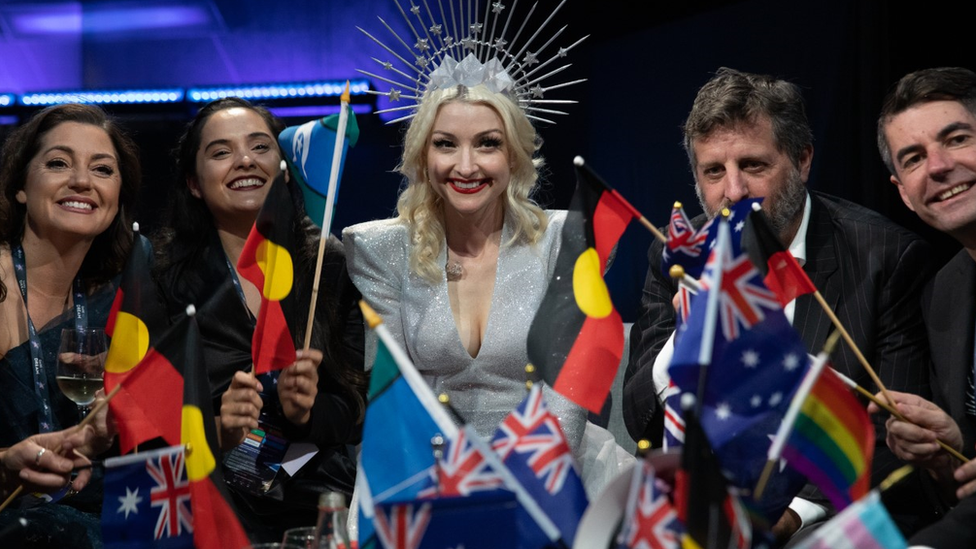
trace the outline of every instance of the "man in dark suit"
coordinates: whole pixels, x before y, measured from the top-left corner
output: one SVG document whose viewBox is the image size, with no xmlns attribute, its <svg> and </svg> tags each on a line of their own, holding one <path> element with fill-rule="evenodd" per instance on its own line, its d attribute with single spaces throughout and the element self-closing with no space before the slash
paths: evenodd
<svg viewBox="0 0 976 549">
<path fill-rule="evenodd" d="M 874 212 L 844 200 L 806 189 L 813 155 L 812 135 L 797 86 L 771 77 L 722 69 L 700 89 L 684 128 L 684 142 L 696 183 L 696 191 L 708 218 L 728 205 L 750 197 L 765 197 L 763 207 L 782 244 L 796 257 L 888 389 L 927 394 L 927 345 L 919 307 L 919 295 L 929 272 L 930 248 L 924 241 Z M 656 241 L 649 250 L 649 266 L 639 317 L 631 332 L 630 362 L 624 378 L 623 409 L 628 431 L 636 439 L 660 440 L 662 375 L 668 361 L 661 352 L 674 330 L 674 282 L 660 271 L 662 244 Z M 812 354 L 819 352 L 832 328 L 830 319 L 809 294 L 786 306 L 785 311 Z M 852 350 L 844 345 L 833 354 L 833 367 L 866 388 L 874 386 Z M 783 540 L 801 525 L 820 519 L 827 509 L 797 503 L 796 509 L 786 514 L 776 530 Z M 896 461 L 884 444 L 884 428 L 878 420 L 878 453 L 873 479 L 878 482 L 897 466 Z"/>
<path fill-rule="evenodd" d="M 911 423 L 888 418 L 888 444 L 898 457 L 926 468 L 941 489 L 945 504 L 959 504 L 943 519 L 912 538 L 914 544 L 935 547 L 976 547 L 976 461 L 963 464 L 937 445 L 937 438 L 972 458 L 976 453 L 976 401 L 974 397 L 974 331 L 976 327 L 976 150 L 976 73 L 960 67 L 922 70 L 903 77 L 885 100 L 878 124 L 878 147 L 905 204 L 928 224 L 958 240 L 964 248 L 939 271 L 923 295 L 923 314 L 931 346 L 932 369 L 930 375 L 933 402 L 916 395 L 895 394 L 899 410 Z"/>
</svg>

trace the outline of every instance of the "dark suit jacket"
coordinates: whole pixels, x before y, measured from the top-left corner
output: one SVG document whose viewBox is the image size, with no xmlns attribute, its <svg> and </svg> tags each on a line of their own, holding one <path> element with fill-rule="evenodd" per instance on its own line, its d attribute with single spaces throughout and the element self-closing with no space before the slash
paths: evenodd
<svg viewBox="0 0 976 549">
<path fill-rule="evenodd" d="M 806 238 L 807 256 L 804 269 L 888 389 L 929 395 L 928 364 L 929 349 L 921 315 L 920 298 L 924 286 L 933 271 L 930 246 L 919 237 L 872 211 L 845 200 L 811 191 L 811 213 Z M 649 250 L 649 266 L 639 317 L 631 332 L 630 362 L 624 377 L 623 408 L 625 422 L 632 437 L 659 441 L 662 421 L 652 376 L 653 361 L 674 328 L 674 311 L 671 300 L 677 288 L 672 280 L 660 272 L 662 244 L 656 241 Z M 793 324 L 811 353 L 818 353 L 834 326 L 811 294 L 797 298 Z M 851 349 L 842 342 L 833 355 L 833 367 L 873 393 L 877 389 Z M 875 417 L 877 444 L 873 482 L 879 482 L 898 465 L 885 444 L 884 417 Z"/>
<path fill-rule="evenodd" d="M 965 412 L 966 390 L 974 363 L 974 331 L 976 327 L 976 263 L 966 250 L 962 250 L 944 266 L 926 288 L 922 300 L 922 310 L 931 346 L 932 367 L 931 374 L 932 400 L 950 415 L 957 422 L 963 437 L 963 454 L 972 459 L 976 454 L 976 421 Z M 942 549 L 968 548 L 976 547 L 976 497 L 971 496 L 961 501 L 942 519 L 912 537 L 911 543 Z"/>
<path fill-rule="evenodd" d="M 923 314 L 931 347 L 932 366 L 931 375 L 932 400 L 950 415 L 959 426 L 964 440 L 963 453 L 972 459 L 976 453 L 976 422 L 965 413 L 966 389 L 974 362 L 974 331 L 976 327 L 976 262 L 966 250 L 962 250 L 941 269 L 923 294 Z"/>
</svg>

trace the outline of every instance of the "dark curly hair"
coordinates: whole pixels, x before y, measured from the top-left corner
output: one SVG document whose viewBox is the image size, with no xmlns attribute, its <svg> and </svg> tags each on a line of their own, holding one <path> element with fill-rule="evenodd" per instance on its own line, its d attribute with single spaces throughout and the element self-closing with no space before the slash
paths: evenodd
<svg viewBox="0 0 976 549">
<path fill-rule="evenodd" d="M 63 123 L 70 122 L 93 125 L 104 130 L 111 140 L 117 154 L 121 180 L 119 209 L 109 228 L 95 238 L 80 268 L 79 275 L 88 291 L 108 281 L 122 270 L 133 239 L 131 214 L 134 210 L 141 181 L 141 170 L 137 145 L 100 107 L 84 104 L 62 104 L 39 111 L 29 121 L 12 132 L 3 145 L 0 167 L 0 242 L 9 246 L 20 242 L 23 237 L 26 217 L 26 207 L 15 200 L 16 194 L 25 187 L 30 162 L 39 151 L 43 137 L 54 128 Z M 0 302 L 6 298 L 7 288 L 0 281 Z"/>
</svg>

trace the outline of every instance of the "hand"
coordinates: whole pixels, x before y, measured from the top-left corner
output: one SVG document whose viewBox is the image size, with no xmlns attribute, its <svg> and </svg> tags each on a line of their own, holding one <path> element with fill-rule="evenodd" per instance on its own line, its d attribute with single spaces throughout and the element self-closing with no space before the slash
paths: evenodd
<svg viewBox="0 0 976 549">
<path fill-rule="evenodd" d="M 962 437 L 958 426 L 953 419 L 935 404 L 917 395 L 892 391 L 888 391 L 895 403 L 896 409 L 907 421 L 903 421 L 891 415 L 886 422 L 886 444 L 898 458 L 909 463 L 927 468 L 935 476 L 943 481 L 949 481 L 958 462 L 937 443 L 939 439 L 956 450 L 962 450 Z M 869 413 L 877 413 L 882 409 L 872 402 L 868 408 Z M 883 402 L 884 396 L 879 392 L 876 397 Z M 976 469 L 972 476 L 976 479 Z"/>
<path fill-rule="evenodd" d="M 783 514 L 771 530 L 776 540 L 777 545 L 781 546 L 787 542 L 798 531 L 802 524 L 800 517 L 796 512 L 787 507 Z"/>
<path fill-rule="evenodd" d="M 281 372 L 277 383 L 279 397 L 285 417 L 295 425 L 305 425 L 311 417 L 311 410 L 317 395 L 318 374 L 317 369 L 323 358 L 323 354 L 320 350 L 310 349 L 308 350 L 299 350 L 296 354 L 296 362 Z"/>
<path fill-rule="evenodd" d="M 84 488 L 91 476 L 90 460 L 76 450 L 90 444 L 95 431 L 90 425 L 82 428 L 72 428 L 55 432 L 33 435 L 9 448 L 0 455 L 0 467 L 3 467 L 4 478 L 11 479 L 18 476 L 26 491 L 53 492 L 69 484 L 72 489 L 78 491 Z M 78 475 L 71 480 L 72 471 L 78 469 Z"/>
<path fill-rule="evenodd" d="M 954 472 L 953 477 L 955 481 L 962 485 L 956 489 L 955 495 L 959 500 L 976 493 L 976 460 L 972 460 L 958 466 Z"/>
<path fill-rule="evenodd" d="M 94 433 L 91 442 L 87 447 L 79 449 L 84 455 L 94 457 L 108 450 L 111 446 L 114 439 L 118 432 L 117 425 L 114 418 L 109 410 L 109 406 L 102 406 L 88 422 L 93 428 Z M 100 403 L 105 400 L 106 396 L 104 390 L 100 389 L 95 394 L 95 401 L 93 405 L 93 410 L 99 408 Z"/>
<path fill-rule="evenodd" d="M 259 393 L 263 390 L 261 383 L 250 373 L 239 371 L 233 377 L 230 385 L 221 398 L 220 416 L 221 448 L 226 451 L 240 444 L 250 430 L 259 428 L 258 419 L 263 403 Z"/>
</svg>

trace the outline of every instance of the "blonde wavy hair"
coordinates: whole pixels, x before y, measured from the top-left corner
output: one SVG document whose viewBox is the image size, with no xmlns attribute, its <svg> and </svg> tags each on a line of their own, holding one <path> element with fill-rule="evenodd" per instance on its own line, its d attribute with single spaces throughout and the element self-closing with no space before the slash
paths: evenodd
<svg viewBox="0 0 976 549">
<path fill-rule="evenodd" d="M 444 275 L 444 266 L 437 262 L 446 238 L 443 217 L 443 200 L 432 188 L 427 176 L 426 160 L 434 122 L 441 107 L 449 102 L 462 102 L 487 105 L 501 117 L 512 166 L 511 178 L 505 194 L 504 210 L 512 225 L 512 238 L 501 245 L 506 246 L 519 242 L 536 244 L 547 229 L 548 216 L 530 197 L 538 185 L 538 171 L 544 164 L 543 158 L 536 155 L 542 142 L 529 120 L 517 105 L 505 95 L 492 92 L 482 85 L 469 88 L 462 86 L 428 92 L 423 99 L 405 134 L 403 155 L 397 171 L 405 177 L 406 185 L 399 197 L 397 205 L 397 218 L 409 227 L 411 239 L 410 266 L 415 273 L 433 283 L 439 283 Z"/>
</svg>

